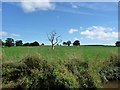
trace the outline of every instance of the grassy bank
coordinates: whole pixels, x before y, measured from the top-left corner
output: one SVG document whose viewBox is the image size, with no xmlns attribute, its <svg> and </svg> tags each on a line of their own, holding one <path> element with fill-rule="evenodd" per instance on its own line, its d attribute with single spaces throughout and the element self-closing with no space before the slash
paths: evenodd
<svg viewBox="0 0 120 90">
<path fill-rule="evenodd" d="M 118 48 L 116 47 L 109 47 L 95 46 L 97 47 L 90 46 L 70 47 L 63 47 L 57 46 L 54 51 L 48 46 L 43 46 L 41 47 L 19 47 L 3 48 L 3 55 L 2 53 L 3 59 L 3 88 L 27 88 L 31 89 L 42 88 L 48 88 L 46 89 L 53 88 L 59 88 L 63 89 L 74 88 L 79 88 L 83 89 L 88 88 L 99 88 L 103 87 L 102 84 L 103 82 L 107 82 L 111 80 L 116 80 L 120 79 L 120 72 L 118 72 L 120 61 L 119 63 L 118 52 Z"/>
</svg>

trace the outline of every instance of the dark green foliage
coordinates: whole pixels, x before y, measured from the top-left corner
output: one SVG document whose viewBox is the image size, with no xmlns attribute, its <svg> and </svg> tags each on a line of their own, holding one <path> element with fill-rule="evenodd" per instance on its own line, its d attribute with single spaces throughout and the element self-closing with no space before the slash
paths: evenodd
<svg viewBox="0 0 120 90">
<path fill-rule="evenodd" d="M 63 42 L 63 45 L 67 46 L 65 45 L 70 46 L 71 42 L 72 41 L 66 41 L 68 42 Z"/>
<path fill-rule="evenodd" d="M 67 41 L 67 45 L 70 46 L 71 42 L 72 41 Z"/>
<path fill-rule="evenodd" d="M 36 56 L 29 56 L 25 58 L 18 63 L 3 63 L 3 83 L 3 88 L 8 87 L 18 88 L 27 89 L 44 89 L 57 88 L 62 89 L 79 88 L 83 89 L 86 88 L 95 88 L 95 86 L 90 75 L 89 74 L 87 68 L 88 70 L 88 63 L 84 61 L 84 62 L 80 60 L 74 59 L 62 62 L 60 61 L 53 63 L 47 63 L 49 62 L 45 60 Z M 56 63 L 58 64 L 55 64 Z"/>
<path fill-rule="evenodd" d="M 88 68 L 88 62 L 83 61 L 75 59 L 71 60 L 66 64 L 66 65 L 69 71 L 73 73 L 75 76 L 76 74 L 80 87 L 81 88 L 85 89 L 86 88 L 96 88 L 93 81 L 92 82 L 92 77 L 89 75 L 88 70 L 89 66 Z"/>
<path fill-rule="evenodd" d="M 22 40 L 17 40 L 15 44 L 17 45 L 15 46 L 22 46 L 23 45 Z"/>
<path fill-rule="evenodd" d="M 73 46 L 80 46 L 80 42 L 81 41 L 78 40 L 74 41 Z"/>
<path fill-rule="evenodd" d="M 6 41 L 5 45 L 9 47 L 14 46 L 14 39 L 10 38 L 7 38 Z"/>
<path fill-rule="evenodd" d="M 120 41 L 118 41 L 114 44 L 116 44 L 116 46 L 120 46 Z"/>
<path fill-rule="evenodd" d="M 31 44 L 29 43 L 24 43 L 23 46 L 29 46 Z"/>
<path fill-rule="evenodd" d="M 120 58 L 119 60 L 117 53 L 116 55 L 112 55 L 107 59 L 109 60 L 107 60 L 102 64 L 104 65 L 101 69 L 99 73 L 100 73 L 102 81 L 102 82 L 106 82 L 114 80 L 120 80 Z"/>
<path fill-rule="evenodd" d="M 24 43 L 23 46 L 39 46 L 39 43 L 36 41 L 32 43 Z"/>
<path fill-rule="evenodd" d="M 63 42 L 63 45 L 67 45 L 67 42 Z"/>
<path fill-rule="evenodd" d="M 41 46 L 44 46 L 46 44 L 42 43 Z"/>
<path fill-rule="evenodd" d="M 39 46 L 39 43 L 36 41 L 32 43 L 31 42 L 29 46 Z"/>
</svg>

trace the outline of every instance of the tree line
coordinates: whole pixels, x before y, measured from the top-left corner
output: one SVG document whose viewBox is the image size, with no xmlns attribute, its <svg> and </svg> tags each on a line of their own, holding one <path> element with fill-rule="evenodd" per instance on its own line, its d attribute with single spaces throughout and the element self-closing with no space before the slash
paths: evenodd
<svg viewBox="0 0 120 90">
<path fill-rule="evenodd" d="M 63 42 L 63 45 L 66 46 L 71 46 L 69 45 L 73 44 L 73 46 L 80 46 L 80 41 L 79 40 L 75 40 L 72 44 L 72 42 L 68 40 L 67 42 Z"/>
<path fill-rule="evenodd" d="M 5 46 L 9 47 L 14 46 L 38 46 L 42 45 L 40 46 L 46 45 L 43 43 L 40 44 L 36 41 L 35 41 L 31 43 L 27 42 L 28 43 L 23 43 L 23 41 L 21 40 L 16 40 L 15 42 L 13 38 L 7 38 L 4 43 L 0 38 L 0 46 Z M 71 46 L 69 45 L 73 44 L 73 46 L 80 46 L 80 41 L 79 40 L 75 40 L 73 43 L 69 40 L 66 42 L 61 43 L 65 46 Z M 52 42 L 52 45 L 59 45 L 57 42 L 57 41 L 54 43 Z M 52 41 L 54 40 L 50 40 Z M 58 44 L 55 44 L 56 43 Z M 60 46 L 61 46 L 61 45 L 60 44 Z"/>
<path fill-rule="evenodd" d="M 0 38 L 0 46 L 9 46 L 7 47 L 16 46 L 42 46 L 46 44 L 42 43 L 40 44 L 36 41 L 35 41 L 31 43 L 27 42 L 28 43 L 23 43 L 23 41 L 21 40 L 16 40 L 15 42 L 13 38 L 7 38 L 4 43 Z M 65 46 L 71 46 L 71 44 L 74 46 L 80 46 L 80 41 L 79 40 L 75 40 L 73 43 L 69 40 L 67 41 L 62 43 L 64 47 Z M 120 46 L 120 41 L 116 41 L 115 45 L 118 46 Z M 57 43 L 56 45 L 58 46 L 58 45 L 61 46 L 61 43 L 60 45 Z M 55 44 L 56 43 L 54 43 L 52 42 L 54 46 Z M 99 46 L 103 46 L 105 45 L 101 45 Z M 89 44 L 88 46 L 90 46 Z M 52 46 L 52 45 L 51 44 L 51 46 Z"/>
<path fill-rule="evenodd" d="M 15 42 L 13 38 L 7 38 L 4 43 L 0 38 L 0 46 L 9 46 L 7 47 L 16 46 L 37 46 L 41 45 L 36 41 L 35 41 L 31 43 L 30 43 L 26 42 L 28 43 L 23 43 L 23 41 L 21 40 L 16 40 Z M 42 45 L 44 45 L 44 43 L 40 44 Z"/>
</svg>

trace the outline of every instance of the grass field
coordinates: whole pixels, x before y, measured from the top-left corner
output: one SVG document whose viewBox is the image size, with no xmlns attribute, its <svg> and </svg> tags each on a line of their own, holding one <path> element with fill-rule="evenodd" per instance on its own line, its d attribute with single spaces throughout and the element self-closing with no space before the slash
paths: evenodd
<svg viewBox="0 0 120 90">
<path fill-rule="evenodd" d="M 85 60 L 94 60 L 98 59 L 99 60 L 103 60 L 105 59 L 110 55 L 114 53 L 118 53 L 118 47 L 111 47 L 95 46 L 86 46 L 74 47 L 70 46 L 72 47 L 62 46 L 57 46 L 56 45 L 55 50 L 52 50 L 50 46 L 41 46 L 37 47 L 13 47 L 7 48 L 7 47 L 2 49 L 3 62 L 10 61 L 14 61 L 16 62 L 22 60 L 20 59 L 26 56 L 26 55 L 37 54 L 42 55 L 40 56 L 47 60 L 51 61 L 55 61 L 60 59 L 64 59 L 65 60 L 67 58 L 83 58 Z"/>
<path fill-rule="evenodd" d="M 26 47 L 22 47 L 24 46 L 20 47 L 5 47 L 2 49 L 2 53 L 3 73 L 3 86 L 4 88 L 15 87 L 34 88 L 34 89 L 39 87 L 40 89 L 43 85 L 46 88 L 54 87 L 69 88 L 83 88 L 81 89 L 88 88 L 94 88 L 94 87 L 98 88 L 102 87 L 102 83 L 103 81 L 108 82 L 106 81 L 120 79 L 120 71 L 118 74 L 119 63 L 120 63 L 118 59 L 118 47 L 97 46 L 81 46 L 77 47 L 69 46 L 71 47 L 63 46 L 55 46 L 55 47 L 54 51 L 50 46 Z"/>
</svg>

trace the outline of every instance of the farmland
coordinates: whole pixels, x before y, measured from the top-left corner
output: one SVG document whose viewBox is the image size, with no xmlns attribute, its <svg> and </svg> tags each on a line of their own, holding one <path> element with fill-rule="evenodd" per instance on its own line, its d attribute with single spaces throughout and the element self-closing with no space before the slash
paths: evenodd
<svg viewBox="0 0 120 90">
<path fill-rule="evenodd" d="M 69 46 L 71 47 L 63 46 L 55 46 L 55 47 L 54 51 L 50 46 L 36 46 L 34 47 L 30 46 L 26 47 L 22 46 L 23 47 L 5 47 L 2 49 L 2 53 L 3 73 L 3 87 L 6 88 L 13 87 L 19 88 L 17 87 L 32 88 L 40 88 L 43 86 L 46 88 L 56 87 L 56 88 L 60 87 L 61 88 L 83 88 L 81 89 L 88 88 L 99 88 L 103 87 L 101 83 L 106 82 L 110 80 L 114 80 L 119 79 L 118 66 L 119 63 L 118 58 L 118 47 L 97 46 Z M 106 71 L 108 73 L 103 73 Z M 40 85 L 40 86 L 37 85 L 41 84 Z M 34 82 L 34 87 L 33 85 Z"/>
<path fill-rule="evenodd" d="M 85 46 L 75 47 L 57 46 L 56 45 L 55 50 L 52 50 L 50 46 L 39 46 L 35 47 L 13 47 L 7 48 L 7 47 L 2 49 L 3 62 L 13 61 L 16 62 L 22 60 L 20 59 L 28 55 L 34 54 L 38 54 L 42 56 L 44 58 L 49 61 L 55 61 L 60 59 L 65 60 L 67 59 L 65 58 L 84 58 L 84 60 L 93 60 L 97 61 L 94 59 L 102 60 L 106 59 L 109 55 L 114 53 L 118 53 L 118 47 L 110 47 L 94 46 Z"/>
</svg>

